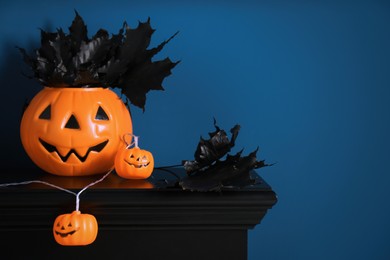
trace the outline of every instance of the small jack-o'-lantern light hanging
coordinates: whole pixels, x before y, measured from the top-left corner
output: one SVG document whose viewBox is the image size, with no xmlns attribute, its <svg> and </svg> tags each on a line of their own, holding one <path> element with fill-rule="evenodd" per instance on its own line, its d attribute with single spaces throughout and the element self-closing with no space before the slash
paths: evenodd
<svg viewBox="0 0 390 260">
<path fill-rule="evenodd" d="M 88 214 L 83 214 L 79 211 L 73 211 L 72 213 L 64 214 L 60 215 L 55 219 L 53 227 L 53 234 L 55 239 L 58 244 L 65 246 L 79 246 L 88 245 L 94 242 L 97 236 L 98 230 L 98 226 L 96 218 L 92 215 Z"/>
<path fill-rule="evenodd" d="M 111 168 L 106 174 L 99 179 L 87 185 L 78 192 L 75 192 L 48 182 L 38 180 L 34 180 L 15 183 L 10 183 L 0 184 L 0 187 L 4 187 L 18 185 L 23 185 L 37 183 L 47 185 L 73 195 L 76 197 L 76 209 L 71 213 L 59 215 L 54 222 L 52 230 L 55 240 L 59 244 L 65 246 L 77 246 L 88 245 L 94 242 L 98 233 L 98 224 L 96 218 L 90 214 L 81 214 L 79 209 L 80 203 L 80 195 L 90 187 L 104 180 L 115 168 Z"/>
<path fill-rule="evenodd" d="M 71 213 L 59 215 L 55 220 L 53 226 L 53 234 L 55 239 L 58 244 L 65 246 L 83 246 L 88 245 L 94 242 L 97 236 L 98 232 L 98 224 L 96 219 L 93 215 L 89 214 L 82 214 L 79 209 L 80 199 L 80 194 L 90 187 L 104 180 L 113 170 L 113 167 L 100 179 L 87 185 L 77 193 L 57 186 L 49 183 L 41 182 L 57 188 L 72 194 L 76 196 L 76 209 Z"/>
<path fill-rule="evenodd" d="M 119 149 L 116 155 L 115 160 L 115 169 L 118 175 L 124 178 L 129 179 L 144 179 L 148 178 L 152 174 L 154 167 L 154 159 L 152 153 L 146 150 L 140 149 L 138 145 L 138 136 L 134 136 L 134 147 L 126 141 L 126 136 L 132 136 L 130 135 L 125 135 L 123 139 L 127 146 L 125 149 Z"/>
</svg>

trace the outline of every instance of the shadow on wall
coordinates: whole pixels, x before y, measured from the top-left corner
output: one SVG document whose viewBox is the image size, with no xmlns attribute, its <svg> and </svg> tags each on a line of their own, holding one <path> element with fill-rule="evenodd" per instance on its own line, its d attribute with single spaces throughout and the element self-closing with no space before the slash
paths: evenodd
<svg viewBox="0 0 390 260">
<path fill-rule="evenodd" d="M 31 70 L 24 64 L 22 56 L 11 39 L 3 40 L 3 45 L 1 49 L 1 53 L 2 57 L 0 65 L 0 83 L 3 88 L 1 95 L 2 102 L 0 102 L 0 111 L 2 115 L 1 134 L 1 146 L 0 161 L 2 168 L 23 167 L 29 167 L 33 165 L 24 150 L 20 141 L 19 130 L 20 122 L 26 102 L 30 101 L 33 97 L 42 87 L 35 79 L 30 79 L 25 75 L 32 75 Z M 30 54 L 34 48 L 32 46 L 37 46 L 37 44 L 30 44 L 30 47 L 23 46 Z"/>
</svg>

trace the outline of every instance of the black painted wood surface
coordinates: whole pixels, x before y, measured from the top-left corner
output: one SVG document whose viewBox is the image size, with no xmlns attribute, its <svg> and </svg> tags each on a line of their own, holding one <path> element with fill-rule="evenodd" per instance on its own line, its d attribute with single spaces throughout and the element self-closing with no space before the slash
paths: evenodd
<svg viewBox="0 0 390 260">
<path fill-rule="evenodd" d="M 72 212 L 75 208 L 75 196 L 42 184 L 31 184 L 0 188 L 0 231 L 4 239 L 0 245 L 1 252 L 12 253 L 13 259 L 25 259 L 35 257 L 42 259 L 63 259 L 71 257 L 75 259 L 238 259 L 247 259 L 247 231 L 259 223 L 266 213 L 277 201 L 276 195 L 269 185 L 254 171 L 252 175 L 256 180 L 256 184 L 241 189 L 235 188 L 226 188 L 219 192 L 197 192 L 185 191 L 174 186 L 177 176 L 182 178 L 185 174 L 184 169 L 174 169 L 172 173 L 156 169 L 149 180 L 126 180 L 112 173 L 103 181 L 91 187 L 80 196 L 80 212 L 95 215 L 99 225 L 98 237 L 92 245 L 80 247 L 64 247 L 55 243 L 52 233 L 52 225 L 57 215 Z M 0 179 L 0 183 L 18 182 L 32 180 L 42 180 L 77 192 L 102 176 L 74 177 L 60 177 L 45 173 L 37 169 L 19 169 L 17 173 L 13 170 L 4 170 Z M 20 248 L 27 246 L 32 249 L 26 250 Z"/>
</svg>

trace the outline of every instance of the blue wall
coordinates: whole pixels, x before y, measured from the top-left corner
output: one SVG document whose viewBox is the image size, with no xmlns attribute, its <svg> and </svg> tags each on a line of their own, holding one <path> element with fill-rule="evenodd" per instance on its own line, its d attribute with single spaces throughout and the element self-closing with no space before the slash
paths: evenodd
<svg viewBox="0 0 390 260">
<path fill-rule="evenodd" d="M 154 153 L 157 165 L 177 164 L 183 159 L 191 159 L 200 135 L 206 136 L 213 129 L 212 118 L 216 117 L 220 126 L 228 129 L 238 122 L 242 127 L 235 150 L 243 148 L 248 152 L 260 147 L 259 158 L 277 165 L 259 170 L 260 174 L 278 194 L 279 202 L 266 216 L 261 224 L 249 232 L 249 259 L 390 259 L 390 187 L 390 137 L 390 4 L 378 1 L 297 1 L 293 4 L 288 1 L 213 1 L 167 1 L 163 4 L 158 1 L 60 1 L 30 1 L 14 0 L 0 3 L 0 63 L 1 69 L 0 78 L 4 93 L 0 108 L 4 122 L 1 127 L 2 163 L 19 163 L 26 159 L 20 146 L 18 132 L 19 117 L 24 100 L 41 88 L 35 82 L 22 77 L 19 70 L 21 59 L 13 45 L 37 47 L 39 36 L 38 28 L 68 28 L 74 16 L 74 7 L 82 15 L 91 34 L 101 27 L 115 33 L 126 19 L 131 27 L 151 16 L 152 26 L 157 29 L 152 43 L 157 44 L 179 30 L 180 34 L 164 49 L 159 58 L 171 57 L 182 62 L 164 82 L 166 92 L 149 92 L 145 113 L 132 107 L 135 134 L 141 135 L 141 144 Z M 25 94 L 13 89 L 25 85 Z"/>
</svg>

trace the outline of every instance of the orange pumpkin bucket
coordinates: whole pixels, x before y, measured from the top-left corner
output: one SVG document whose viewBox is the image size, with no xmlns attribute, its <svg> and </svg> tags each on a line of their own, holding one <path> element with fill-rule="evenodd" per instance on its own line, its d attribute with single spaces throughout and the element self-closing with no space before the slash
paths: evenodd
<svg viewBox="0 0 390 260">
<path fill-rule="evenodd" d="M 132 123 L 129 112 L 123 100 L 145 110 L 146 94 L 152 90 L 163 90 L 162 82 L 179 62 L 173 62 L 168 58 L 161 60 L 151 60 L 177 33 L 153 48 L 149 47 L 154 30 L 151 26 L 149 18 L 146 22 L 140 22 L 137 28 L 130 28 L 125 22 L 117 34 L 111 34 L 101 27 L 91 39 L 88 35 L 87 27 L 80 15 L 76 13 L 67 35 L 60 27 L 56 32 L 47 32 L 41 29 L 41 47 L 35 50 L 33 55 L 29 55 L 23 48 L 19 48 L 26 64 L 32 68 L 33 76 L 45 87 L 32 100 L 26 109 L 22 119 L 20 130 L 22 144 L 31 160 L 42 169 L 52 174 L 66 176 L 80 176 L 104 173 L 113 166 L 117 150 L 124 147 L 121 137 L 126 133 L 132 133 Z M 120 94 L 116 94 L 109 87 L 118 89 Z"/>
<path fill-rule="evenodd" d="M 35 96 L 27 108 L 22 118 L 20 130 L 22 144 L 25 150 L 34 163 L 47 172 L 58 175 L 69 176 L 78 176 L 104 173 L 114 166 L 114 160 L 118 149 L 125 146 L 120 138 L 126 133 L 132 132 L 132 121 L 128 110 L 120 98 L 111 90 L 107 88 L 52 88 L 46 87 Z"/>
</svg>

